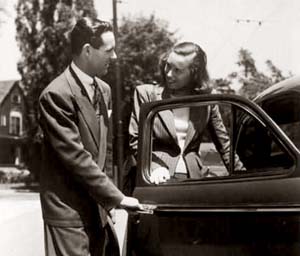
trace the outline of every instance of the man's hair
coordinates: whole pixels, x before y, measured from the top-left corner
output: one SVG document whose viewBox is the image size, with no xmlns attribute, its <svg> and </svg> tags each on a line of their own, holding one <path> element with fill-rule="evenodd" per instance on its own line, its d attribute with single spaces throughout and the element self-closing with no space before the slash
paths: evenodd
<svg viewBox="0 0 300 256">
<path fill-rule="evenodd" d="M 101 35 L 105 32 L 109 31 L 113 31 L 111 24 L 108 22 L 97 19 L 93 19 L 86 17 L 79 19 L 76 24 L 72 30 L 70 34 L 71 47 L 71 51 L 73 55 L 78 55 L 81 53 L 82 49 L 83 46 L 88 43 L 89 44 L 95 49 L 99 49 L 103 42 L 101 38 Z"/>
<path fill-rule="evenodd" d="M 206 54 L 200 46 L 194 43 L 190 42 L 183 42 L 178 44 L 177 44 L 168 52 L 162 55 L 160 59 L 159 67 L 162 78 L 163 85 L 166 81 L 165 66 L 170 53 L 174 52 L 179 55 L 184 56 L 189 56 L 195 53 L 193 60 L 189 67 L 191 73 L 191 77 L 194 89 L 209 89 L 208 80 L 209 82 L 209 75 L 207 69 L 207 59 Z"/>
</svg>

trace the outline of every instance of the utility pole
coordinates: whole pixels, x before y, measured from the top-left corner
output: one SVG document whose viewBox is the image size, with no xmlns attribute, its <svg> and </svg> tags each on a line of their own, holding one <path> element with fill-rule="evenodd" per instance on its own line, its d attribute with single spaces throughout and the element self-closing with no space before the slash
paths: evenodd
<svg viewBox="0 0 300 256">
<path fill-rule="evenodd" d="M 123 104 L 122 103 L 122 95 L 121 78 L 120 65 L 119 58 L 117 58 L 115 64 L 115 70 L 116 82 L 113 88 L 113 105 L 112 103 L 113 111 L 113 165 L 114 177 L 116 184 L 120 189 L 122 185 L 123 163 L 124 152 L 123 154 L 123 128 L 122 130 L 123 125 L 121 109 Z M 118 39 L 118 31 L 117 6 L 118 0 L 113 0 L 113 24 L 116 46 L 116 54 L 118 55 L 119 50 Z"/>
</svg>

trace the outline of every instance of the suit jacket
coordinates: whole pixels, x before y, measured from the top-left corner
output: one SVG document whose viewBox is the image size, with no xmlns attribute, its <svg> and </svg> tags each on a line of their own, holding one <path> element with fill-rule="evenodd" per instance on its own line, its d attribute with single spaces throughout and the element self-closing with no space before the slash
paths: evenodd
<svg viewBox="0 0 300 256">
<path fill-rule="evenodd" d="M 75 226 L 90 225 L 100 218 L 103 226 L 107 223 L 107 218 L 106 211 L 118 205 L 124 196 L 110 180 L 104 171 L 105 167 L 107 130 L 108 123 L 101 117 L 100 122 L 97 122 L 96 113 L 83 87 L 78 84 L 70 72 L 68 67 L 64 72 L 53 81 L 45 88 L 40 97 L 40 124 L 44 132 L 44 152 L 43 167 L 41 171 L 40 180 L 41 191 L 40 195 L 44 221 L 50 224 L 60 226 Z M 98 78 L 97 82 L 101 89 L 106 105 L 110 100 L 110 89 L 108 85 Z"/>
<path fill-rule="evenodd" d="M 224 163 L 228 168 L 230 159 L 230 140 L 217 105 L 213 105 L 205 107 L 194 107 L 190 108 L 190 118 L 189 118 L 187 134 L 184 147 L 182 153 L 178 143 L 172 110 L 167 110 L 159 112 L 157 117 L 154 118 L 153 133 L 152 165 L 151 168 L 152 170 L 160 166 L 166 167 L 170 172 L 171 177 L 174 173 L 181 153 L 186 164 L 188 174 L 190 178 L 198 178 L 204 176 L 206 170 L 203 166 L 199 153 L 199 148 L 203 137 L 204 131 L 207 128 L 216 147 L 220 154 Z M 131 148 L 135 154 L 137 149 L 139 114 L 141 104 L 152 101 L 164 99 L 164 89 L 163 87 L 146 84 L 137 87 L 134 96 L 134 105 L 129 128 Z"/>
</svg>

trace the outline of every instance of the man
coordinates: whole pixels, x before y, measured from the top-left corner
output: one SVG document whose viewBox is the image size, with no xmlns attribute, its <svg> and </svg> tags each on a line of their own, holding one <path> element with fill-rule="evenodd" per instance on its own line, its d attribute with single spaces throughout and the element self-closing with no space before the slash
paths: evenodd
<svg viewBox="0 0 300 256">
<path fill-rule="evenodd" d="M 40 178 L 41 194 L 40 194 L 44 223 L 46 255 L 81 255 L 118 255 L 119 251 L 110 217 L 106 214 L 116 206 L 132 210 L 143 209 L 136 198 L 124 196 L 120 190 L 113 184 L 105 173 L 105 160 L 106 156 L 108 120 L 107 107 L 110 101 L 110 89 L 108 85 L 98 78 L 106 74 L 110 61 L 116 58 L 115 49 L 115 41 L 111 25 L 104 21 L 82 18 L 77 22 L 70 35 L 73 61 L 69 67 L 45 88 L 40 97 L 40 123 L 44 133 L 44 140 L 43 165 Z"/>
</svg>

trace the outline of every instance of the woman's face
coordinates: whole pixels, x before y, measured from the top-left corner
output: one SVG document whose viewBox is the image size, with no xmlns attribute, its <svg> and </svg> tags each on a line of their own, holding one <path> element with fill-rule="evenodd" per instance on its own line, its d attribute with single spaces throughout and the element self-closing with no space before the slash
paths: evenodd
<svg viewBox="0 0 300 256">
<path fill-rule="evenodd" d="M 191 81 L 191 73 L 189 67 L 193 60 L 195 54 L 193 54 L 186 56 L 179 55 L 174 52 L 171 52 L 167 59 L 165 68 L 165 72 L 167 84 L 168 88 L 176 90 L 177 89 L 181 89 L 189 86 Z"/>
</svg>

